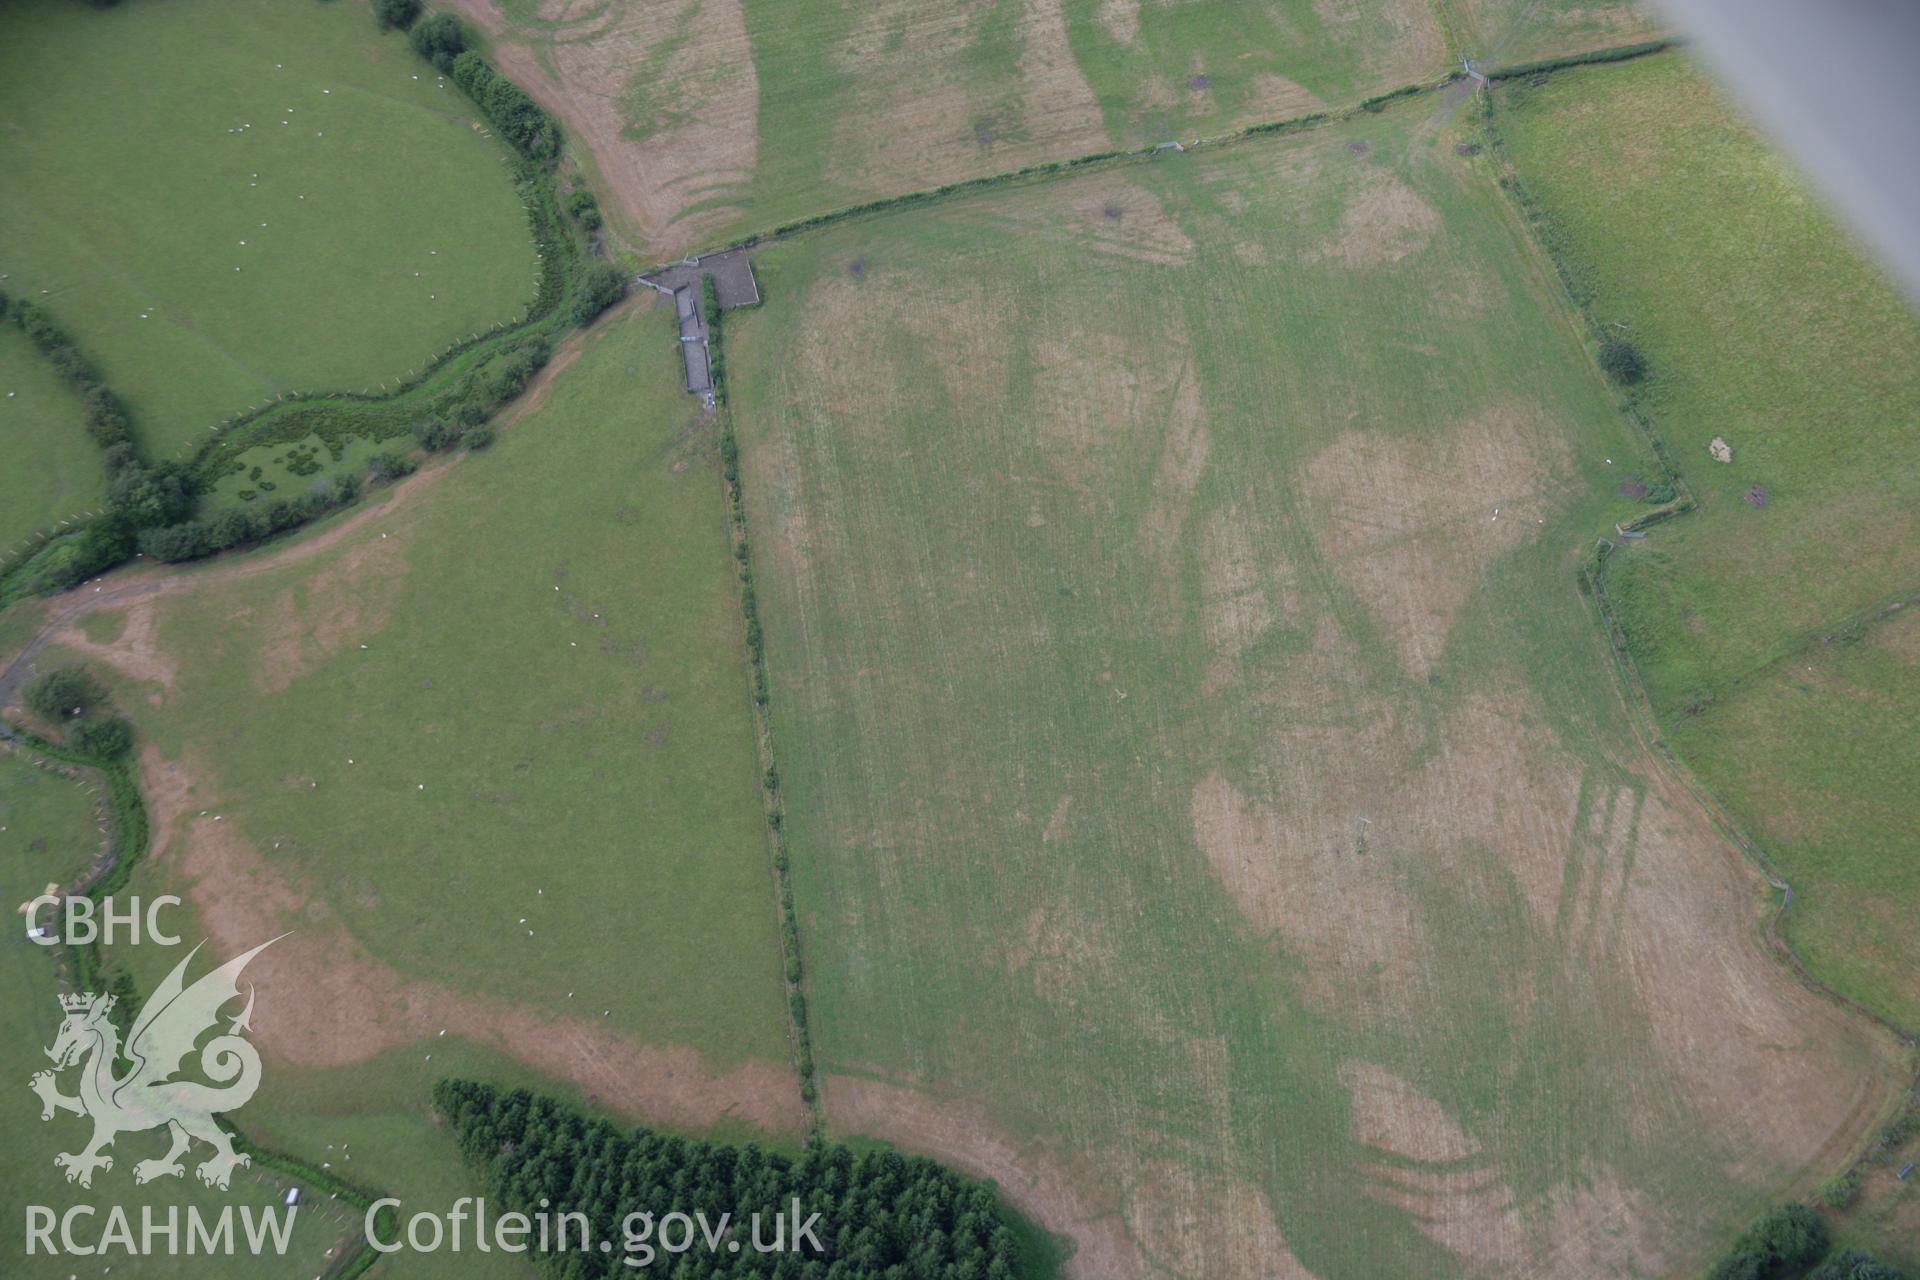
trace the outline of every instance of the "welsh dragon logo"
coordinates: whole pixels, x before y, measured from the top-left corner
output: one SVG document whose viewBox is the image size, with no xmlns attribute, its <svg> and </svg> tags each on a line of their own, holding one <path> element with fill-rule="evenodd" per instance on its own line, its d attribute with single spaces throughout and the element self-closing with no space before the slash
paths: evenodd
<svg viewBox="0 0 1920 1280">
<path fill-rule="evenodd" d="M 254 1005 L 250 986 L 245 1008 L 219 1032 L 220 1010 L 241 995 L 236 981 L 243 969 L 270 941 L 233 959 L 187 986 L 183 977 L 199 946 L 177 965 L 143 1005 L 122 1048 L 118 1029 L 108 1017 L 116 998 L 84 992 L 59 997 L 66 1018 L 52 1047 L 45 1051 L 56 1066 L 36 1073 L 29 1083 L 43 1103 L 43 1121 L 63 1111 L 93 1119 L 93 1137 L 80 1152 L 55 1155 L 68 1180 L 87 1188 L 96 1169 L 112 1169 L 112 1157 L 104 1153 L 118 1135 L 166 1126 L 173 1144 L 164 1157 L 139 1161 L 133 1169 L 136 1183 L 183 1174 L 181 1159 L 196 1138 L 215 1149 L 195 1170 L 202 1183 L 227 1189 L 233 1168 L 250 1164 L 249 1156 L 238 1154 L 213 1115 L 234 1111 L 252 1098 L 261 1079 L 258 1051 L 244 1037 Z M 77 1096 L 59 1093 L 56 1074 L 80 1065 Z M 199 1072 L 212 1084 L 179 1077 L 197 1048 Z M 131 1066 L 122 1074 L 114 1074 L 122 1056 Z M 199 1043 L 208 1031 L 217 1031 L 203 1046 Z"/>
</svg>

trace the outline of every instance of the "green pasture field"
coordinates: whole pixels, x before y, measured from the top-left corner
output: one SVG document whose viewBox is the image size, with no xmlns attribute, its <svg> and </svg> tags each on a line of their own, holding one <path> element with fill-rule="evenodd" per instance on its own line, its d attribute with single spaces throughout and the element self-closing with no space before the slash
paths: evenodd
<svg viewBox="0 0 1920 1280">
<path fill-rule="evenodd" d="M 1843 1155 L 1896 1076 L 1884 1047 L 1795 986 L 1755 940 L 1760 884 L 1640 747 L 1576 569 L 1598 535 L 1645 507 L 1617 487 L 1651 462 L 1599 377 L 1484 158 L 1461 156 L 1424 101 L 1353 122 L 844 226 L 758 252 L 765 308 L 727 317 L 728 365 L 762 605 L 809 1002 L 830 1126 L 925 1135 L 915 1107 L 975 1117 L 939 1153 L 979 1168 L 1049 1169 L 1078 1188 L 1082 1237 L 1176 1276 L 1674 1275 L 1701 1265 L 1761 1204 Z M 1797 1028 L 1785 1053 L 1726 1013 L 1728 981 Z M 1735 1076 L 1750 1107 L 1732 1119 L 1709 1102 Z"/>
<path fill-rule="evenodd" d="M 1645 0 L 1491 0 L 1438 0 L 1438 6 L 1462 56 L 1474 58 L 1487 69 L 1658 39 L 1670 33 L 1654 4 Z"/>
<path fill-rule="evenodd" d="M 1920 868 L 1912 856 L 1916 796 L 1920 794 L 1920 756 L 1913 750 L 1914 726 L 1920 723 L 1920 615 L 1906 609 L 1886 620 L 1857 626 L 1791 653 L 1694 717 L 1679 717 L 1672 727 L 1671 744 L 1777 853 L 1796 892 L 1786 920 L 1788 937 L 1811 968 L 1848 993 L 1910 1025 L 1920 1025 L 1920 990 L 1914 922 L 1920 915 Z"/>
<path fill-rule="evenodd" d="M 525 215 L 506 172 L 507 148 L 477 127 L 471 105 L 413 55 L 399 35 L 379 36 L 365 5 L 194 1 L 103 9 L 53 0 L 23 0 L 0 11 L 0 221 L 10 229 L 0 254 L 8 292 L 47 303 L 130 406 L 141 438 L 156 455 L 183 456 L 224 418 L 289 390 L 364 389 L 399 379 L 456 340 L 516 316 L 534 294 L 535 263 Z"/>
<path fill-rule="evenodd" d="M 44 768 L 10 748 L 0 752 L 0 863 L 4 870 L 4 901 L 9 914 L 8 943 L 23 930 L 12 927 L 22 918 L 10 913 L 42 890 L 46 884 L 68 882 L 86 868 L 102 841 L 96 830 L 93 796 L 84 780 L 70 773 Z M 24 953 L 45 956 L 42 948 L 32 947 Z"/>
<path fill-rule="evenodd" d="M 646 312 L 625 315 L 596 336 L 543 405 L 428 496 L 308 564 L 209 589 L 163 607 L 158 638 L 167 651 L 193 655 L 159 712 L 136 706 L 136 718 L 164 753 L 202 771 L 193 793 L 302 875 L 379 958 L 408 974 L 563 1012 L 571 988 L 615 1029 L 694 1046 L 720 1063 L 785 1058 L 771 890 L 713 436 L 679 386 L 669 325 Z M 644 980 L 615 981 L 612 956 Z"/>
<path fill-rule="evenodd" d="M 179 892 L 212 935 L 190 852 L 232 831 L 262 864 L 222 874 L 290 884 L 306 906 L 277 917 L 268 897 L 256 929 L 344 930 L 374 967 L 442 998 L 493 1001 L 531 1017 L 695 1051 L 715 1074 L 757 1064 L 775 1082 L 785 1114 L 798 1115 L 798 1087 L 788 1062 L 776 921 L 715 432 L 680 388 L 670 311 L 640 308 L 603 319 L 546 400 L 437 484 L 321 554 L 264 574 L 200 586 L 163 601 L 155 626 L 160 649 L 183 659 L 170 687 L 138 681 L 95 660 L 148 743 L 192 773 L 179 829 L 136 875 L 135 892 Z M 429 1113 L 430 1085 L 449 1073 L 527 1084 L 609 1108 L 608 1079 L 652 1090 L 645 1063 L 588 1062 L 588 1075 L 540 1074 L 475 1035 L 423 1033 L 338 1065 L 268 1060 L 261 1094 L 239 1119 L 252 1137 L 415 1206 L 444 1207 L 473 1189 Z M 387 1260 L 393 1275 L 527 1275 L 514 1260 L 469 1254 Z M 369 993 L 366 1006 L 306 1014 L 376 1027 L 396 1014 L 393 1002 Z M 116 953 L 149 985 L 168 957 L 129 947 Z M 721 1136 L 789 1139 L 723 1116 Z M 229 557 L 192 573 L 224 574 L 248 562 Z M 55 648 L 42 665 L 75 657 Z"/>
<path fill-rule="evenodd" d="M 1508 83 L 1495 101 L 1519 173 L 1547 213 L 1549 231 L 1601 325 L 1632 337 L 1653 370 L 1641 401 L 1700 506 L 1612 558 L 1606 580 L 1657 715 L 1688 763 L 1733 805 L 1797 891 L 1788 931 L 1820 976 L 1909 1026 L 1920 1026 L 1919 943 L 1899 927 L 1920 912 L 1904 836 L 1887 837 L 1915 814 L 1911 772 L 1866 746 L 1913 697 L 1913 673 L 1896 662 L 1827 656 L 1828 647 L 1883 605 L 1920 587 L 1920 447 L 1911 428 L 1920 415 L 1920 319 L 1802 179 L 1683 55 L 1664 54 L 1623 65 L 1556 73 L 1538 86 Z M 1807 693 L 1802 667 L 1824 670 L 1839 661 L 1851 698 Z M 1732 448 L 1730 463 L 1713 461 L 1707 447 L 1718 436 Z"/>
<path fill-rule="evenodd" d="M 169 684 L 54 646 L 39 664 L 84 660 L 106 677 L 147 743 L 192 773 L 174 835 L 137 871 L 131 892 L 182 894 L 195 937 L 237 927 L 209 919 L 191 851 L 232 831 L 263 864 L 227 864 L 217 878 L 290 884 L 306 905 L 276 915 L 270 893 L 249 929 L 344 930 L 377 969 L 451 998 L 491 1001 L 541 1020 L 698 1052 L 700 1070 L 760 1069 L 773 1083 L 782 1115 L 799 1116 L 798 1087 L 789 1067 L 774 897 L 752 736 L 737 590 L 724 519 L 716 428 L 681 389 L 670 310 L 640 307 L 604 318 L 543 402 L 455 472 L 339 545 L 279 570 L 193 587 L 192 575 L 229 574 L 249 561 L 231 557 L 186 571 L 190 590 L 166 599 L 154 625 L 161 651 L 182 658 Z M 601 1109 L 620 1108 L 607 1085 L 670 1090 L 644 1062 L 586 1061 L 583 1075 L 538 1072 L 483 1037 L 425 1033 L 336 1066 L 268 1059 L 261 1093 L 237 1119 L 253 1139 L 416 1207 L 444 1208 L 474 1188 L 429 1111 L 432 1082 L 455 1074 L 541 1088 Z M 523 1260 L 469 1253 L 387 1259 L 382 1272 L 407 1276 L 527 1276 Z M 368 989 L 366 1008 L 303 1008 L 297 1016 L 338 1018 L 343 1036 L 393 1018 L 396 1007 Z M 789 1143 L 798 1135 L 727 1114 L 701 1129 L 712 1136 Z M 148 988 L 175 957 L 144 946 L 113 951 Z M 115 629 L 87 624 L 89 642 L 113 644 Z"/>
<path fill-rule="evenodd" d="M 191 1175 L 196 1158 L 188 1158 L 186 1176 L 137 1187 L 131 1176 L 134 1162 L 163 1153 L 167 1139 L 158 1133 L 124 1135 L 114 1144 L 114 1168 L 96 1173 L 91 1190 L 70 1186 L 52 1160 L 56 1152 L 79 1150 L 91 1131 L 85 1120 L 64 1114 L 42 1123 L 39 1099 L 25 1086 L 30 1075 L 50 1065 L 40 1050 L 54 1042 L 62 1017 L 53 955 L 26 938 L 12 909 L 37 893 L 50 881 L 68 883 L 87 866 L 100 842 L 92 797 L 80 779 L 38 767 L 18 754 L 0 751 L 0 865 L 10 923 L 0 941 L 0 1075 L 9 1086 L 0 1092 L 0 1120 L 9 1136 L 9 1156 L 0 1172 L 1 1245 L 7 1275 L 59 1280 L 85 1269 L 97 1275 L 101 1260 L 25 1255 L 27 1205 L 46 1206 L 58 1214 L 77 1203 L 103 1206 L 90 1228 L 95 1235 L 104 1227 L 105 1205 L 124 1204 L 138 1226 L 140 1209 L 195 1208 L 211 1217 L 224 1205 L 277 1207 L 287 1183 L 265 1170 L 238 1170 L 227 1193 L 206 1188 Z M 337 1247 L 352 1225 L 347 1215 L 312 1197 L 298 1210 L 282 1276 L 312 1276 L 327 1267 L 326 1251 Z M 134 1258 L 119 1253 L 104 1259 L 144 1276 L 224 1278 L 263 1274 L 253 1258 Z M 63 1076 L 62 1091 L 73 1093 L 75 1072 Z M 83 1222 L 75 1230 L 84 1238 L 89 1228 Z"/>
<path fill-rule="evenodd" d="M 0 558 L 19 547 L 30 535 L 49 528 L 59 520 L 95 509 L 106 494 L 106 475 L 100 452 L 85 431 L 79 398 L 41 358 L 21 332 L 10 324 L 0 324 L 0 477 Z"/>
</svg>

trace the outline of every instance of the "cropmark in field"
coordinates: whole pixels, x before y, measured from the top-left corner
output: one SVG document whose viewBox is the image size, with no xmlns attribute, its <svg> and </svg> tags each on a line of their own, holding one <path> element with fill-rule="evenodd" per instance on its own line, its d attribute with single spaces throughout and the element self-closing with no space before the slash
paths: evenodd
<svg viewBox="0 0 1920 1280">
<path fill-rule="evenodd" d="M 1005 0 L 961 6 L 912 0 L 845 6 L 813 0 L 619 0 L 537 5 L 528 0 L 459 0 L 457 8 L 490 33 L 495 57 L 585 142 L 626 229 L 647 251 L 662 256 L 851 204 L 1119 147 L 1136 147 L 1298 116 L 1446 73 L 1449 61 L 1440 28 L 1423 0 L 1363 4 L 1262 0 L 1222 8 L 1137 0 Z"/>
<path fill-rule="evenodd" d="M 994 1176 L 1043 1223 L 1075 1237 L 1077 1274 L 1093 1277 L 1645 1276 L 1697 1268 L 1758 1204 L 1837 1166 L 1886 1103 L 1897 1055 L 1876 1032 L 1797 985 L 1757 938 L 1764 884 L 1640 744 L 1575 569 L 1597 535 L 1638 508 L 1616 486 L 1648 461 L 1588 360 L 1482 157 L 1462 156 L 1423 103 L 1332 127 L 842 227 L 760 252 L 767 307 L 729 324 L 729 364 L 773 680 L 772 700 L 826 1118 L 837 1131 L 874 1133 Z"/>
</svg>

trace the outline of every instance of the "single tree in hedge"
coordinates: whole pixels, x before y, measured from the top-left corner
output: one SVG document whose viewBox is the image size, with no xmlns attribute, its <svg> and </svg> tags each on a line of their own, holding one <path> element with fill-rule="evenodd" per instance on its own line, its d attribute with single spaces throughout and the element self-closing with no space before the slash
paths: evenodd
<svg viewBox="0 0 1920 1280">
<path fill-rule="evenodd" d="M 267 532 L 264 519 L 247 510 L 236 508 L 230 508 L 215 515 L 207 524 L 207 537 L 211 549 L 222 550 L 257 540 Z"/>
<path fill-rule="evenodd" d="M 437 13 L 419 22 L 411 28 L 409 39 L 415 52 L 443 73 L 451 71 L 455 59 L 467 48 L 465 30 L 458 18 L 450 14 Z"/>
<path fill-rule="evenodd" d="M 566 209 L 582 227 L 590 231 L 598 229 L 602 221 L 595 197 L 591 191 L 584 187 L 577 187 L 567 196 Z"/>
<path fill-rule="evenodd" d="M 449 424 L 440 418 L 430 416 L 417 422 L 413 429 L 413 436 L 417 444 L 424 449 L 431 451 L 437 451 L 451 444 L 458 438 L 459 432 Z"/>
<path fill-rule="evenodd" d="M 134 735 L 128 722 L 118 716 L 107 716 L 102 718 L 84 720 L 74 731 L 74 744 L 92 754 L 112 759 L 122 757 L 131 750 Z"/>
<path fill-rule="evenodd" d="M 408 30 L 414 25 L 421 11 L 421 0 L 374 0 L 374 10 L 378 26 L 382 31 L 393 29 Z"/>
<path fill-rule="evenodd" d="M 1623 386 L 1633 386 L 1644 380 L 1648 371 L 1644 357 L 1632 343 L 1623 339 L 1613 338 L 1602 343 L 1599 355 L 1599 362 L 1604 372 Z"/>
<path fill-rule="evenodd" d="M 585 325 L 625 295 L 627 284 L 625 276 L 615 267 L 603 263 L 592 268 L 582 282 L 571 311 L 576 324 Z"/>
<path fill-rule="evenodd" d="M 197 521 L 188 521 L 177 524 L 143 530 L 138 537 L 137 545 L 140 552 L 155 559 L 170 563 L 191 559 L 207 554 L 212 548 L 206 526 Z"/>
<path fill-rule="evenodd" d="M 1830 1242 L 1826 1225 L 1816 1212 L 1802 1203 L 1788 1203 L 1768 1211 L 1736 1241 L 1732 1250 L 1709 1271 L 1709 1280 L 1785 1280 L 1800 1276 L 1825 1253 Z"/>
<path fill-rule="evenodd" d="M 180 464 L 168 460 L 149 467 L 125 467 L 115 476 L 109 487 L 108 508 L 138 529 L 168 523 L 185 516 L 190 508 L 193 496 L 188 476 Z"/>
<path fill-rule="evenodd" d="M 369 461 L 369 477 L 375 480 L 395 480 L 409 475 L 416 469 L 416 465 L 411 458 L 395 450 L 387 450 L 376 455 Z"/>
<path fill-rule="evenodd" d="M 82 717 L 104 703 L 107 693 L 95 677 L 83 667 L 72 666 L 54 669 L 27 686 L 24 696 L 28 707 L 47 720 L 60 721 Z"/>
</svg>

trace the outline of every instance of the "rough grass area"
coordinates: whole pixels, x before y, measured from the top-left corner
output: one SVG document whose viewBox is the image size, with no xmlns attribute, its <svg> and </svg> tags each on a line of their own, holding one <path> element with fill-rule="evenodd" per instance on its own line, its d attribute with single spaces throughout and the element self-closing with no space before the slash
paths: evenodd
<svg viewBox="0 0 1920 1280">
<path fill-rule="evenodd" d="M 849 6 L 817 0 L 684 0 L 538 5 L 521 0 L 461 0 L 458 7 L 493 32 L 497 59 L 571 125 L 616 198 L 610 210 L 635 239 L 658 257 L 871 199 L 1108 149 L 1211 134 L 1340 105 L 1446 72 L 1450 63 L 1439 26 L 1425 0 L 1335 6 L 1302 0 L 1253 0 L 1224 7 L 1132 0 L 1002 0 L 966 6 L 908 0 Z"/>
<path fill-rule="evenodd" d="M 154 454 L 183 455 L 219 420 L 287 390 L 360 389 L 401 377 L 455 340 L 515 317 L 533 295 L 536 265 L 524 213 L 504 168 L 506 148 L 477 128 L 469 104 L 394 36 L 380 37 L 364 5 L 195 0 L 103 9 L 53 0 L 23 0 L 0 10 L 0 217 L 8 232 L 0 252 L 8 292 L 47 300 L 133 410 L 137 427 Z"/>
<path fill-rule="evenodd" d="M 0 565 L 28 538 L 59 521 L 96 508 L 106 495 L 106 475 L 100 452 L 86 433 L 80 399 L 37 353 L 24 335 L 10 323 L 0 323 Z"/>
<path fill-rule="evenodd" d="M 66 1277 L 78 1269 L 100 1275 L 98 1260 L 26 1255 L 27 1205 L 47 1206 L 57 1214 L 78 1203 L 103 1206 L 90 1228 L 97 1234 L 105 1225 L 105 1205 L 123 1204 L 137 1227 L 143 1206 L 161 1215 L 193 1206 L 211 1219 L 226 1205 L 260 1207 L 278 1205 L 286 1184 L 269 1171 L 241 1169 L 227 1192 L 208 1189 L 191 1175 L 135 1186 L 132 1169 L 138 1160 L 162 1155 L 168 1143 L 163 1133 L 125 1134 L 114 1144 L 114 1168 L 97 1173 L 90 1191 L 69 1185 L 53 1160 L 55 1153 L 80 1150 L 92 1130 L 87 1120 L 65 1114 L 43 1124 L 39 1098 L 25 1086 L 31 1075 L 50 1066 L 41 1049 L 53 1044 L 62 1019 L 54 960 L 48 950 L 27 940 L 11 911 L 50 882 L 69 884 L 89 866 L 101 842 L 91 796 L 80 779 L 39 767 L 14 752 L 0 750 L 0 871 L 4 872 L 9 925 L 0 937 L 0 1075 L 10 1087 L 0 1090 L 0 1121 L 9 1137 L 9 1156 L 0 1168 L 0 1245 L 10 1277 Z M 136 1257 L 115 1252 L 106 1263 L 156 1277 L 249 1277 L 272 1273 L 289 1276 L 320 1274 L 354 1225 L 351 1216 L 313 1198 L 299 1209 L 285 1262 L 263 1264 L 249 1256 L 205 1258 Z M 74 1092 L 77 1071 L 62 1074 L 62 1091 Z M 84 1240 L 89 1225 L 82 1219 L 76 1232 Z M 183 954 L 159 949 L 171 963 Z"/>
<path fill-rule="evenodd" d="M 160 599 L 134 603 L 122 634 L 100 642 L 75 626 L 40 661 L 85 657 L 111 676 L 149 745 L 140 776 L 155 818 L 156 851 L 134 888 L 181 894 L 214 949 L 231 953 L 291 928 L 249 971 L 260 983 L 254 1026 L 267 1063 L 262 1093 L 243 1117 L 253 1134 L 378 1189 L 436 1204 L 473 1191 L 429 1116 L 429 1086 L 445 1074 L 542 1086 L 611 1113 L 676 1128 L 781 1141 L 797 1138 L 803 1113 L 786 1043 L 778 936 L 714 426 L 680 390 L 670 309 L 640 306 L 602 320 L 551 392 L 484 453 L 423 472 L 393 496 L 320 527 L 299 543 L 197 569 Z M 404 1261 L 395 1274 L 517 1274 L 498 1260 Z M 163 956 L 125 955 L 147 984 Z"/>
<path fill-rule="evenodd" d="M 1515 162 L 1600 322 L 1639 345 L 1652 369 L 1643 404 L 1701 506 L 1610 560 L 1607 581 L 1658 716 L 1691 765 L 1736 808 L 1797 890 L 1788 928 L 1820 975 L 1910 1026 L 1920 1026 L 1920 937 L 1912 936 L 1920 895 L 1908 854 L 1916 811 L 1908 751 L 1884 741 L 1890 759 L 1868 745 L 1892 730 L 1916 690 L 1911 666 L 1847 640 L 1882 603 L 1920 588 L 1920 437 L 1920 321 L 1801 180 L 1683 56 L 1668 54 L 1598 70 L 1558 72 L 1540 85 L 1508 84 L 1496 99 Z M 1714 461 L 1708 447 L 1717 436 L 1731 447 L 1731 462 Z"/>
<path fill-rule="evenodd" d="M 892 1137 L 994 1176 L 1047 1225 L 1075 1235 L 1084 1276 L 1640 1276 L 1690 1273 L 1769 1199 L 1841 1162 L 1894 1086 L 1894 1056 L 1872 1032 L 1798 986 L 1757 939 L 1762 882 L 1640 745 L 1575 568 L 1599 534 L 1641 508 L 1618 484 L 1650 461 L 1611 402 L 1483 158 L 1463 156 L 1424 102 L 1290 138 L 1186 156 L 843 228 L 759 254 L 766 307 L 729 320 L 728 344 L 815 1036 L 830 1126 Z"/>
</svg>

